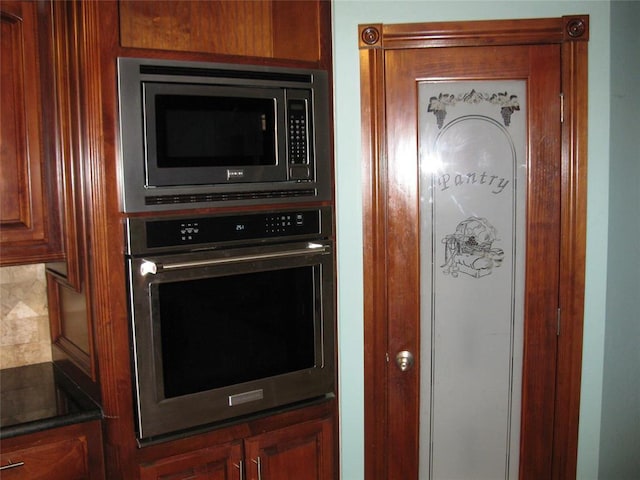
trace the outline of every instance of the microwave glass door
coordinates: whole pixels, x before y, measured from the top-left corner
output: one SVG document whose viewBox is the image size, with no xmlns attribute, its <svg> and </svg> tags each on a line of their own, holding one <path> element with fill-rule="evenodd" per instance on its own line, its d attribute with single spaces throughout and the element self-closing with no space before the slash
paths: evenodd
<svg viewBox="0 0 640 480">
<path fill-rule="evenodd" d="M 157 151 L 157 164 L 159 168 L 212 167 L 237 167 L 276 164 L 274 112 L 275 104 L 273 99 L 263 98 L 229 97 L 185 95 L 157 95 L 155 99 Z"/>
<path fill-rule="evenodd" d="M 313 266 L 300 267 L 244 273 L 182 281 L 155 284 L 159 301 L 160 334 L 162 349 L 162 367 L 165 398 L 171 398 L 315 367 L 315 283 Z"/>
<path fill-rule="evenodd" d="M 144 83 L 145 171 L 147 188 L 152 187 L 236 183 L 263 181 L 287 180 L 286 145 L 278 140 L 278 132 L 285 131 L 285 103 L 283 89 L 227 87 L 229 86 Z"/>
</svg>

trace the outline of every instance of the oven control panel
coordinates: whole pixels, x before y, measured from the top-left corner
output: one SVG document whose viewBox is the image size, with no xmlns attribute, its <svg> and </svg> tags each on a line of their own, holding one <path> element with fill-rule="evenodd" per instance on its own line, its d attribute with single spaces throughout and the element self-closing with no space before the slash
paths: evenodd
<svg viewBox="0 0 640 480">
<path fill-rule="evenodd" d="M 271 212 L 182 218 L 144 219 L 137 218 L 128 220 L 129 253 L 134 254 L 152 249 L 215 244 L 261 241 L 273 238 L 279 240 L 302 237 L 319 237 L 327 234 L 322 231 L 332 228 L 323 224 L 327 221 L 321 209 Z"/>
</svg>

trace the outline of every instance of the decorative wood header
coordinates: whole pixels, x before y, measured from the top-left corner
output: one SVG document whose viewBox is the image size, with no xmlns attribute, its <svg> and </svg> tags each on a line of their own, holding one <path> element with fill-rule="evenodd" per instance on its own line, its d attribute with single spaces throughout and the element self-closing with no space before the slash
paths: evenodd
<svg viewBox="0 0 640 480">
<path fill-rule="evenodd" d="M 383 48 L 387 49 L 445 47 L 480 45 L 501 45 L 551 43 L 558 43 L 589 40 L 589 15 L 573 15 L 556 18 L 454 22 L 416 23 L 387 25 L 379 24 L 364 24 L 359 26 L 359 49 Z"/>
</svg>

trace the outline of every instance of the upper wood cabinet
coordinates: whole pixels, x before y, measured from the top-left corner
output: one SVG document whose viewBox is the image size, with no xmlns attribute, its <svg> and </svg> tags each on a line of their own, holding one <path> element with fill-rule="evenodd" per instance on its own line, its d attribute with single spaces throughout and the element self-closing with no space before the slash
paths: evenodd
<svg viewBox="0 0 640 480">
<path fill-rule="evenodd" d="M 51 118 L 53 107 L 51 73 L 49 69 L 51 56 L 51 16 L 44 3 L 28 1 L 3 1 L 0 7 L 1 42 L 0 67 L 0 265 L 42 262 L 62 258 L 55 165 L 51 127 Z"/>
<path fill-rule="evenodd" d="M 217 0 L 201 2 L 184 1 L 166 2 L 152 2 L 136 0 L 121 0 L 120 5 L 120 41 L 122 47 L 168 50 L 301 61 L 318 63 L 327 55 L 328 44 L 324 44 L 322 24 L 329 18 L 329 1 L 307 0 L 301 1 L 277 0 L 237 1 Z"/>
</svg>

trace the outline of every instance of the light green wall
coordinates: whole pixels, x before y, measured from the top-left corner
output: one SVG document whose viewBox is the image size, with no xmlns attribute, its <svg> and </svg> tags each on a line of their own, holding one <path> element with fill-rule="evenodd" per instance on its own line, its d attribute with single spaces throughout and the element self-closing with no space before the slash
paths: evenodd
<svg viewBox="0 0 640 480">
<path fill-rule="evenodd" d="M 339 282 L 338 288 L 341 432 L 341 471 L 343 480 L 359 480 L 364 478 L 363 365 L 362 266 L 362 229 L 359 66 L 357 26 L 362 23 L 394 23 L 519 18 L 554 17 L 573 14 L 590 14 L 589 70 L 589 158 L 587 248 L 583 365 L 578 462 L 578 478 L 582 480 L 597 479 L 600 439 L 604 345 L 604 327 L 606 300 L 609 176 L 609 102 L 610 81 L 609 70 L 610 40 L 609 1 L 511 1 L 507 2 L 465 1 L 365 1 L 333 0 L 337 207 Z"/>
<path fill-rule="evenodd" d="M 611 5 L 611 92 L 609 234 L 606 322 L 603 379 L 603 390 L 599 474 L 600 480 L 640 479 L 640 379 L 640 316 L 637 305 L 640 292 L 640 252 L 635 239 L 640 239 L 640 147 L 638 141 L 640 137 L 640 124 L 637 117 L 640 112 L 640 97 L 637 92 L 640 75 L 640 34 L 637 27 L 640 22 L 640 2 L 614 1 Z"/>
</svg>

